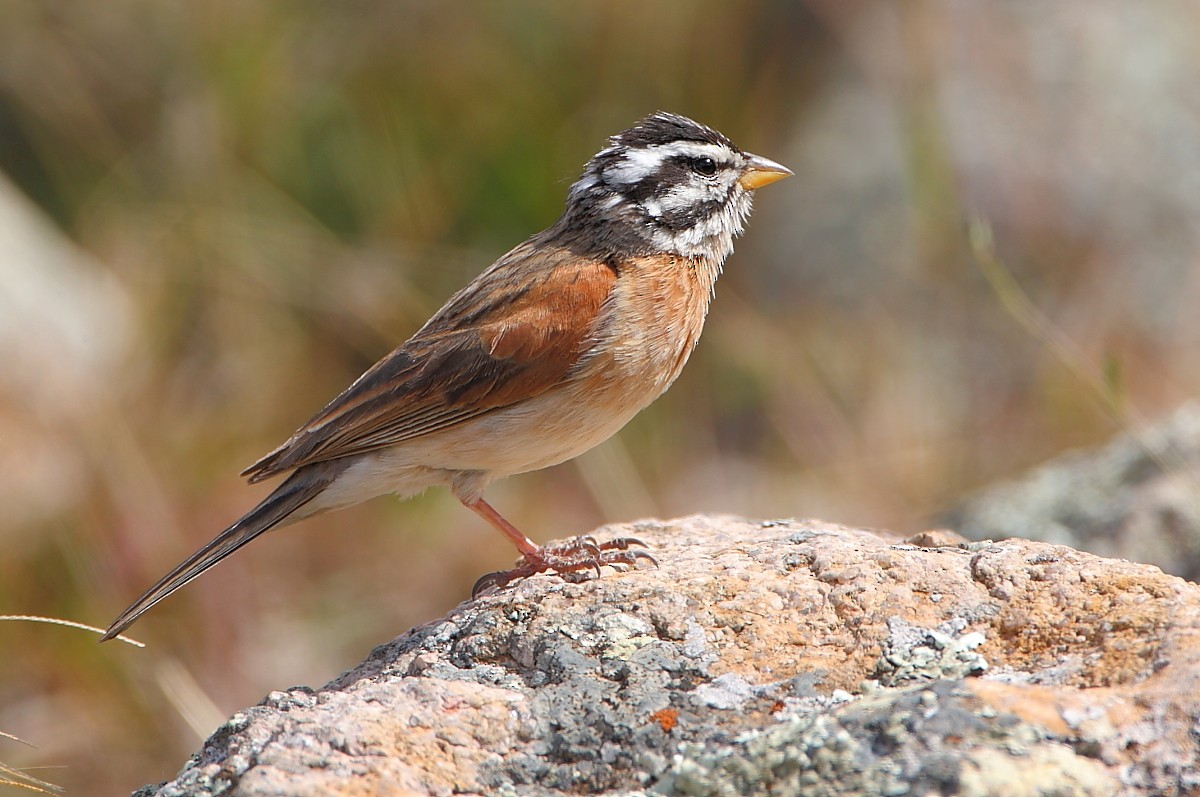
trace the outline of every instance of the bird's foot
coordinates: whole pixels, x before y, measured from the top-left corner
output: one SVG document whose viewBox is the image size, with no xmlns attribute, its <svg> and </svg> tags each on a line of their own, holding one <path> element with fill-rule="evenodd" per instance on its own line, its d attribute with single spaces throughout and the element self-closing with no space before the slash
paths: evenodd
<svg viewBox="0 0 1200 797">
<path fill-rule="evenodd" d="M 553 571 L 562 575 L 594 570 L 598 577 L 603 566 L 633 566 L 639 561 L 646 561 L 657 566 L 657 561 L 648 552 L 637 549 L 649 547 L 643 542 L 635 538 L 618 538 L 600 543 L 593 536 L 588 535 L 569 539 L 561 543 L 539 547 L 536 552 L 523 556 L 514 569 L 486 574 L 478 580 L 472 589 L 472 598 L 488 590 L 503 588 L 513 581 L 547 571 Z"/>
</svg>

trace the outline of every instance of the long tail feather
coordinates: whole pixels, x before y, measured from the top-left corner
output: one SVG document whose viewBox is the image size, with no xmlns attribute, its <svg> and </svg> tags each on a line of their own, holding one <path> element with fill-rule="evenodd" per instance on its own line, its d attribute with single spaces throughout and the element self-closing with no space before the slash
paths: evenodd
<svg viewBox="0 0 1200 797">
<path fill-rule="evenodd" d="M 262 502 L 167 574 L 122 612 L 113 622 L 101 638 L 102 642 L 113 638 L 129 627 L 148 610 L 257 537 L 280 524 L 311 501 L 331 484 L 346 467 L 347 462 L 335 460 L 307 466 L 295 472 Z"/>
</svg>

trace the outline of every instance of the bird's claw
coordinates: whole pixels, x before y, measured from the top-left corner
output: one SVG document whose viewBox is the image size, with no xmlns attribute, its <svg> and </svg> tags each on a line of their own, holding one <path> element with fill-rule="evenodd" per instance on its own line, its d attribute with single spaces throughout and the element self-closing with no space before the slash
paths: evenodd
<svg viewBox="0 0 1200 797">
<path fill-rule="evenodd" d="M 627 550 L 631 547 L 649 548 L 649 546 L 640 539 L 631 537 L 623 537 L 621 538 L 615 538 L 604 543 L 599 546 L 601 550 Z"/>
<path fill-rule="evenodd" d="M 647 552 L 633 548 L 647 548 L 647 544 L 636 538 L 617 538 L 600 543 L 589 534 L 551 546 L 545 546 L 539 549 L 536 555 L 523 557 L 513 569 L 485 574 L 474 585 L 471 592 L 472 599 L 491 589 L 502 589 L 514 580 L 531 576 L 541 572 L 553 571 L 563 576 L 593 569 L 598 579 L 602 574 L 602 566 L 636 566 L 639 561 L 645 561 L 657 567 L 658 561 Z"/>
</svg>

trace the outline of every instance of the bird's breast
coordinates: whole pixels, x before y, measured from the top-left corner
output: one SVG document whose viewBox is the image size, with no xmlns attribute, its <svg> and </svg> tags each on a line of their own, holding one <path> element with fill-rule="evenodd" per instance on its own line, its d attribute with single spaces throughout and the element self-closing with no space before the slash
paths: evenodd
<svg viewBox="0 0 1200 797">
<path fill-rule="evenodd" d="M 632 259 L 621 265 L 617 281 L 601 312 L 590 350 L 580 363 L 576 379 L 591 384 L 616 404 L 635 404 L 639 410 L 667 389 L 678 376 L 700 336 L 718 271 L 717 267 L 706 260 L 668 255 Z"/>
<path fill-rule="evenodd" d="M 620 265 L 617 281 L 601 309 L 587 352 L 560 386 L 541 395 L 527 407 L 507 415 L 506 421 L 522 418 L 533 423 L 522 452 L 527 461 L 518 470 L 532 470 L 572 459 L 609 438 L 669 387 L 681 372 L 701 334 L 719 267 L 709 261 L 666 255 L 633 259 Z"/>
</svg>

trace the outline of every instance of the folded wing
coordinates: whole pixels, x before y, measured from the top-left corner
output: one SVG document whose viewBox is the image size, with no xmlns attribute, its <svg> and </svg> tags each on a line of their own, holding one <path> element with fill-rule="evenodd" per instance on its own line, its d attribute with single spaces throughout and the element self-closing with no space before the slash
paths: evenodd
<svg viewBox="0 0 1200 797">
<path fill-rule="evenodd" d="M 538 250 L 533 240 L 514 249 L 448 302 L 416 335 L 377 363 L 296 432 L 288 441 L 242 473 L 253 483 L 309 464 L 365 453 L 433 433 L 541 393 L 570 378 L 573 367 L 592 345 L 603 306 L 617 277 L 614 268 L 604 262 L 582 259 L 565 249 Z"/>
</svg>

